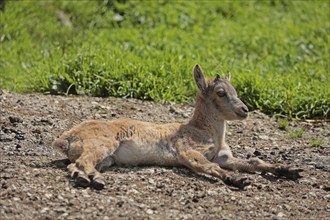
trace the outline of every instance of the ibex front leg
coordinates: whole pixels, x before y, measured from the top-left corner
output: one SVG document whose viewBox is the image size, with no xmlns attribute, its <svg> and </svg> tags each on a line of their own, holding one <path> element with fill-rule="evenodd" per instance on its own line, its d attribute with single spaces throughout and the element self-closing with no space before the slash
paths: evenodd
<svg viewBox="0 0 330 220">
<path fill-rule="evenodd" d="M 281 164 L 271 164 L 264 161 L 258 158 L 242 159 L 237 158 L 233 157 L 231 151 L 229 147 L 225 146 L 220 151 L 217 157 L 212 161 L 218 164 L 223 168 L 232 170 L 236 170 L 246 172 L 259 172 L 266 173 L 268 172 L 278 176 L 283 176 L 289 179 L 295 180 L 302 177 L 299 173 L 303 171 L 303 169 L 295 168 L 285 165 Z"/>
<path fill-rule="evenodd" d="M 179 156 L 180 160 L 181 163 L 189 168 L 193 171 L 197 173 L 202 173 L 210 175 L 219 178 L 224 181 L 227 185 L 236 186 L 234 187 L 242 188 L 241 189 L 250 184 L 250 183 L 247 178 L 243 177 L 235 177 L 230 175 L 224 170 L 219 167 L 218 164 L 214 163 L 211 162 L 200 153 L 198 151 L 192 150 L 188 150 L 180 152 Z"/>
</svg>

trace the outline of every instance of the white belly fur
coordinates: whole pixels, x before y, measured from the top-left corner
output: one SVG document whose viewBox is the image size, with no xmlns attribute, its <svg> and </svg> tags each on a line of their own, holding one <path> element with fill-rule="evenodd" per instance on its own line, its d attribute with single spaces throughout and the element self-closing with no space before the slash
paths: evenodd
<svg viewBox="0 0 330 220">
<path fill-rule="evenodd" d="M 121 143 L 117 150 L 114 152 L 113 157 L 116 165 L 156 165 L 171 166 L 175 166 L 179 165 L 174 153 L 169 149 L 165 147 L 159 146 L 154 143 L 152 144 L 139 144 L 132 141 L 126 141 Z"/>
</svg>

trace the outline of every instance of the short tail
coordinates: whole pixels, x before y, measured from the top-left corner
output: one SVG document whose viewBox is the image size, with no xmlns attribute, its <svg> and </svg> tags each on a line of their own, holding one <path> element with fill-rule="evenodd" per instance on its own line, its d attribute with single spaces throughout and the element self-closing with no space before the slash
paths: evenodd
<svg viewBox="0 0 330 220">
<path fill-rule="evenodd" d="M 52 144 L 52 147 L 58 149 L 66 155 L 68 155 L 69 145 L 69 144 L 68 140 L 60 138 L 59 138 L 55 140 L 54 140 Z"/>
</svg>

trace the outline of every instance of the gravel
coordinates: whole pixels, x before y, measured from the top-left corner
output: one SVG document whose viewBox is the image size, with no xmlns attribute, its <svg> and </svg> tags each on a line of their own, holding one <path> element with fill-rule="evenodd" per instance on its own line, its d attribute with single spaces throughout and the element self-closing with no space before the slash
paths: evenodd
<svg viewBox="0 0 330 220">
<path fill-rule="evenodd" d="M 303 168 L 303 178 L 296 181 L 277 178 L 269 174 L 245 174 L 253 180 L 252 184 L 242 191 L 227 186 L 215 178 L 197 175 L 182 167 L 167 168 L 163 167 L 113 167 L 104 173 L 107 185 L 104 189 L 99 191 L 88 188 L 84 189 L 75 186 L 66 169 L 67 162 L 66 157 L 50 147 L 51 142 L 64 131 L 86 119 L 110 119 L 126 117 L 159 123 L 172 122 L 186 122 L 192 113 L 194 107 L 187 105 L 163 104 L 131 99 L 86 97 L 82 96 L 55 96 L 36 94 L 24 95 L 0 91 L 1 116 L 0 121 L 1 128 L 0 143 L 0 219 L 330 219 L 330 149 L 329 145 L 330 125 L 324 121 L 306 122 L 290 121 L 290 130 L 302 128 L 304 132 L 302 137 L 289 139 L 287 136 L 289 131 L 281 130 L 278 126 L 276 120 L 256 111 L 251 113 L 246 121 L 228 122 L 227 140 L 233 151 L 235 156 L 242 158 L 257 156 L 265 161 L 284 163 Z M 324 145 L 312 148 L 309 141 L 316 138 L 324 140 Z"/>
</svg>

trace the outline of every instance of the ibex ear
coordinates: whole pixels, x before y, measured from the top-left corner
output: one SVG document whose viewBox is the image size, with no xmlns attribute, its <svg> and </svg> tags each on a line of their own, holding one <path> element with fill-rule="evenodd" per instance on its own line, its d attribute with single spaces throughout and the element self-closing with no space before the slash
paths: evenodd
<svg viewBox="0 0 330 220">
<path fill-rule="evenodd" d="M 206 89 L 206 84 L 204 76 L 202 71 L 199 65 L 197 64 L 196 64 L 193 71 L 194 75 L 194 77 L 196 84 L 197 85 L 201 92 L 205 93 Z"/>
<path fill-rule="evenodd" d="M 231 78 L 231 73 L 229 71 L 228 74 L 226 77 L 226 78 L 229 82 Z"/>
</svg>

